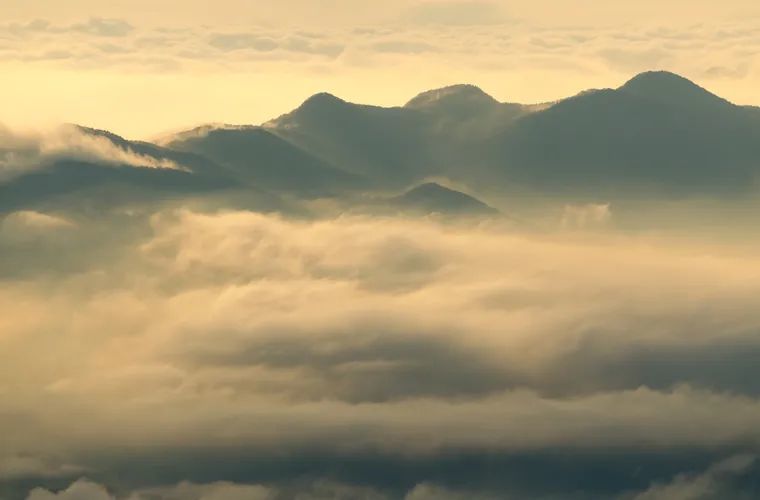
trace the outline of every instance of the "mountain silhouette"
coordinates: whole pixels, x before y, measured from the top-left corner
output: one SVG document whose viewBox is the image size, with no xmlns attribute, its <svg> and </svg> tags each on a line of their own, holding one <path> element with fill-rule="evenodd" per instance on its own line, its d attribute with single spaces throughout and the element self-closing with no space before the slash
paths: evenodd
<svg viewBox="0 0 760 500">
<path fill-rule="evenodd" d="M 394 188 L 412 185 L 427 177 L 444 176 L 466 184 L 504 190 L 516 188 L 551 192 L 654 195 L 695 194 L 722 195 L 743 191 L 754 184 L 760 147 L 760 114 L 756 108 L 736 106 L 676 74 L 660 71 L 639 74 L 618 89 L 591 90 L 549 105 L 529 106 L 499 102 L 474 85 L 455 85 L 425 92 L 413 98 L 403 108 L 383 108 L 350 103 L 329 94 L 316 94 L 294 111 L 266 124 L 267 129 L 334 166 L 365 176 L 378 188 Z"/>
<path fill-rule="evenodd" d="M 532 111 L 534 107 L 512 103 L 501 103 L 478 87 L 470 84 L 459 84 L 423 92 L 409 101 L 403 108 L 421 111 L 432 115 L 439 120 L 463 122 L 471 120 L 482 120 L 487 119 L 492 115 L 499 115 L 505 122 Z"/>
<path fill-rule="evenodd" d="M 498 211 L 481 201 L 469 195 L 440 185 L 436 183 L 425 183 L 409 190 L 403 194 L 389 200 L 390 205 L 404 210 L 427 213 L 436 213 L 466 215 L 496 215 Z"/>
<path fill-rule="evenodd" d="M 150 201 L 164 200 L 206 194 L 231 189 L 236 186 L 228 179 L 200 176 L 180 170 L 105 165 L 73 160 L 60 160 L 43 169 L 37 170 L 0 184 L 0 212 L 44 206 L 73 206 L 97 209 Z"/>
<path fill-rule="evenodd" d="M 714 94 L 681 76 L 667 71 L 650 71 L 639 74 L 620 87 L 620 91 L 640 97 L 660 102 L 666 105 L 678 106 L 693 111 L 727 109 L 733 107 L 730 102 Z"/>
<path fill-rule="evenodd" d="M 402 108 L 388 108 L 350 103 L 329 94 L 322 93 L 311 97 L 295 110 L 265 124 L 268 130 L 331 164 L 351 172 L 371 179 L 375 185 L 389 187 L 404 186 L 423 175 L 430 156 L 427 147 L 428 120 L 422 113 Z"/>
<path fill-rule="evenodd" d="M 183 170 L 152 169 L 61 158 L 0 184 L 0 211 L 63 197 L 73 199 L 83 190 L 104 200 L 205 196 L 215 193 L 258 193 L 250 197 L 293 198 L 337 197 L 348 203 L 370 193 L 372 197 L 417 186 L 393 202 L 434 211 L 468 203 L 442 186 L 420 184 L 431 178 L 445 178 L 478 191 L 500 196 L 519 191 L 552 197 L 612 198 L 731 197 L 753 194 L 760 169 L 760 109 L 731 103 L 683 77 L 663 70 L 639 74 L 618 88 L 586 91 L 550 104 L 530 105 L 502 103 L 474 85 L 455 85 L 423 92 L 402 106 L 389 108 L 351 103 L 327 93 L 315 94 L 294 110 L 260 126 L 205 126 L 180 133 L 159 144 L 127 140 L 110 132 L 82 127 L 80 132 L 108 139 L 115 147 L 155 161 L 167 160 L 182 166 Z"/>
<path fill-rule="evenodd" d="M 245 202 L 238 205 L 269 211 L 283 206 L 278 196 L 251 185 L 242 185 L 232 171 L 196 154 L 172 150 L 158 145 L 145 142 L 130 141 L 110 132 L 81 126 L 74 126 L 79 133 L 108 140 L 116 150 L 132 153 L 132 158 L 145 158 L 146 165 L 105 162 L 94 158 L 85 160 L 67 157 L 51 158 L 28 172 L 0 183 L 0 213 L 27 208 L 44 208 L 100 211 L 131 205 L 218 195 L 226 199 L 234 199 L 236 191 L 246 190 Z M 173 162 L 178 168 L 154 168 L 148 164 L 167 160 Z"/>
<path fill-rule="evenodd" d="M 592 192 L 630 193 L 637 191 L 665 194 L 723 194 L 742 191 L 751 187 L 757 174 L 760 151 L 760 121 L 753 109 L 734 105 L 708 92 L 685 79 L 669 73 L 660 72 L 639 75 L 618 89 L 607 89 L 589 92 L 562 101 L 546 109 L 518 119 L 512 128 L 489 139 L 481 165 L 491 178 L 501 168 L 502 179 L 530 186 L 535 189 Z"/>
<path fill-rule="evenodd" d="M 477 143 L 479 138 L 492 135 L 507 128 L 518 118 L 537 110 L 537 107 L 511 103 L 502 103 L 474 85 L 461 84 L 423 92 L 408 102 L 404 108 L 418 111 L 424 114 L 432 151 L 440 151 L 439 164 L 459 157 L 468 162 L 467 155 L 474 153 L 466 151 L 469 145 Z"/>
<path fill-rule="evenodd" d="M 431 111 L 440 111 L 462 117 L 469 117 L 483 110 L 489 110 L 502 105 L 497 100 L 476 86 L 468 84 L 460 84 L 424 92 L 413 98 L 404 106 L 405 108 Z"/>
<path fill-rule="evenodd" d="M 474 85 L 455 85 L 422 93 L 409 101 L 405 106 L 388 108 L 350 103 L 329 94 L 322 93 L 311 97 L 295 110 L 265 124 L 269 130 L 332 164 L 369 178 L 377 187 L 392 188 L 406 187 L 426 177 L 451 174 L 459 179 L 456 169 L 472 162 L 472 157 L 477 154 L 484 138 L 506 129 L 519 117 L 534 111 L 537 107 L 499 102 Z"/>
<path fill-rule="evenodd" d="M 201 128 L 195 134 L 187 133 L 168 143 L 168 147 L 175 150 L 194 153 L 207 158 L 231 170 L 236 178 L 242 182 L 272 190 L 313 196 L 330 195 L 366 186 L 360 176 L 346 172 L 333 166 L 261 127 L 230 127 L 207 130 Z"/>
</svg>

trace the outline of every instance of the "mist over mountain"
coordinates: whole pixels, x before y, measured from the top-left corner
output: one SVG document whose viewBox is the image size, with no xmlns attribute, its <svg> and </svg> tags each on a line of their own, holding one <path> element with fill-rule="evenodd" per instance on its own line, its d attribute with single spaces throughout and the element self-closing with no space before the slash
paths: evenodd
<svg viewBox="0 0 760 500">
<path fill-rule="evenodd" d="M 23 169 L 0 185 L 2 210 L 29 206 L 81 192 L 111 200 L 214 195 L 223 199 L 223 192 L 257 192 L 250 199 L 283 196 L 298 199 L 331 198 L 347 202 L 369 193 L 408 190 L 431 178 L 449 179 L 476 192 L 509 198 L 511 192 L 532 193 L 538 196 L 599 199 L 666 199 L 671 196 L 720 198 L 753 195 L 760 166 L 760 109 L 736 105 L 677 75 L 660 71 L 639 74 L 617 89 L 590 90 L 554 103 L 527 105 L 499 102 L 474 85 L 457 85 L 423 92 L 401 107 L 388 108 L 350 103 L 328 93 L 311 96 L 300 107 L 261 126 L 204 126 L 176 134 L 159 144 L 128 140 L 106 131 L 77 126 L 74 141 L 67 146 L 57 143 L 53 153 L 44 145 L 30 147 L 33 152 L 46 151 L 34 169 Z M 10 158 L 24 156 L 9 146 Z"/>
<path fill-rule="evenodd" d="M 202 125 L 150 143 L 75 124 L 29 134 L 0 130 L 0 500 L 289 500 L 293 499 L 444 500 L 470 499 L 643 500 L 760 498 L 760 339 L 757 175 L 760 169 L 760 109 L 734 104 L 675 74 L 649 71 L 614 89 L 589 90 L 556 102 L 530 105 L 500 102 L 473 84 L 426 90 L 398 108 L 353 104 L 325 92 L 263 125 Z M 233 46 L 259 39 L 228 35 Z"/>
<path fill-rule="evenodd" d="M 404 107 L 405 109 L 416 110 L 426 114 L 433 127 L 433 132 L 448 133 L 464 132 L 468 128 L 480 128 L 485 132 L 486 128 L 497 129 L 510 123 L 515 119 L 532 111 L 536 107 L 511 103 L 501 103 L 474 85 L 462 84 L 424 92 L 410 100 Z"/>
<path fill-rule="evenodd" d="M 755 108 L 734 105 L 678 75 L 661 71 L 640 74 L 619 88 L 590 91 L 551 104 L 525 105 L 500 103 L 473 85 L 459 85 L 421 93 L 402 108 L 381 108 L 352 104 L 325 94 L 314 96 L 293 112 L 265 125 L 272 131 L 320 157 L 347 170 L 357 169 L 380 185 L 411 184 L 428 176 L 445 176 L 475 187 L 505 191 L 525 189 L 543 193 L 632 196 L 723 196 L 752 191 L 758 168 L 756 159 L 760 151 L 760 112 Z"/>
</svg>

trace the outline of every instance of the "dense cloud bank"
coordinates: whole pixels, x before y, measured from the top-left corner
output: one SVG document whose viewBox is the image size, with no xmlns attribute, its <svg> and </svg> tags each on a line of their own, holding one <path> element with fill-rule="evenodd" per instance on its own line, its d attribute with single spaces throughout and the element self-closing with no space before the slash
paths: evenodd
<svg viewBox="0 0 760 500">
<path fill-rule="evenodd" d="M 681 239 L 625 234 L 608 229 L 578 233 L 576 218 L 609 219 L 609 207 L 598 207 L 587 216 L 569 209 L 565 229 L 544 233 L 519 231 L 499 220 L 462 224 L 429 218 L 349 217 L 307 221 L 245 212 L 204 213 L 186 210 L 108 216 L 117 220 L 28 211 L 7 215 L 0 224 L 0 424 L 4 432 L 0 456 L 0 497 L 36 500 L 298 498 L 436 499 L 477 498 L 740 498 L 757 496 L 759 475 L 754 457 L 760 446 L 760 386 L 758 382 L 760 259 L 747 249 Z"/>
</svg>

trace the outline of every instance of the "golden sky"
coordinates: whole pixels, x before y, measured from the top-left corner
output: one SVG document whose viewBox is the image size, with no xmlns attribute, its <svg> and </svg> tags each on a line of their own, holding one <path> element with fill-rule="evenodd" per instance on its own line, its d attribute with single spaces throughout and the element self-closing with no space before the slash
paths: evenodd
<svg viewBox="0 0 760 500">
<path fill-rule="evenodd" d="M 676 72 L 735 102 L 760 105 L 760 0 L 0 0 L 0 500 L 117 500 L 310 499 L 439 500 L 507 498 L 760 498 L 760 339 L 759 168 L 753 168 L 760 136 L 751 113 L 718 104 L 673 77 L 642 78 L 612 99 L 604 91 L 529 117 L 514 108 L 482 106 L 471 88 L 450 94 L 427 114 L 373 113 L 321 129 L 335 103 L 317 98 L 310 110 L 267 131 L 231 127 L 174 137 L 170 151 L 114 141 L 111 136 L 55 123 L 73 122 L 144 140 L 206 123 L 259 124 L 294 108 L 312 94 L 327 91 L 354 102 L 400 106 L 423 90 L 471 82 L 504 102 L 543 103 L 593 88 L 618 86 L 638 73 L 656 68 Z M 689 94 L 673 103 L 649 98 L 660 89 Z M 395 125 L 389 141 L 376 140 Z M 473 104 L 471 116 L 458 103 Z"/>
<path fill-rule="evenodd" d="M 310 94 L 326 90 L 349 100 L 398 106 L 422 90 L 455 83 L 474 83 L 501 100 L 527 102 L 553 100 L 587 88 L 617 86 L 637 72 L 655 68 L 676 71 L 736 102 L 760 104 L 754 60 L 760 47 L 760 3 L 750 0 L 597 1 L 587 0 L 442 1 L 426 0 L 389 0 L 382 2 L 283 0 L 276 2 L 253 0 L 182 1 L 6 0 L 0 13 L 0 63 L 4 92 L 0 95 L 1 121 L 9 126 L 26 128 L 60 122 L 75 122 L 109 129 L 132 137 L 143 138 L 206 122 L 259 123 L 295 107 Z"/>
</svg>

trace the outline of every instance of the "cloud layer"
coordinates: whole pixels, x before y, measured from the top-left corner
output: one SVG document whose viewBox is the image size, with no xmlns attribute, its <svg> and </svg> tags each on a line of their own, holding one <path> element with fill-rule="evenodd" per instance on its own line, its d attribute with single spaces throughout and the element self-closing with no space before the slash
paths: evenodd
<svg viewBox="0 0 760 500">
<path fill-rule="evenodd" d="M 153 488 L 150 498 L 229 498 L 226 487 L 254 498 L 294 498 L 282 490 L 287 483 L 314 489 L 314 481 L 334 481 L 346 488 L 368 488 L 366 498 L 503 498 L 507 491 L 552 494 L 524 476 L 511 486 L 473 479 L 487 469 L 458 466 L 463 484 L 447 483 L 444 464 L 453 457 L 503 457 L 517 472 L 529 457 L 540 457 L 562 470 L 552 454 L 569 452 L 593 469 L 610 449 L 670 458 L 673 469 L 654 467 L 646 474 L 611 485 L 598 481 L 576 486 L 592 498 L 595 488 L 621 495 L 639 491 L 646 499 L 676 488 L 705 487 L 733 477 L 708 468 L 724 458 L 758 451 L 759 386 L 756 382 L 760 318 L 754 303 L 760 288 L 760 260 L 739 248 L 615 233 L 528 233 L 491 221 L 475 227 L 424 219 L 347 217 L 304 222 L 246 212 L 166 211 L 119 221 L 125 237 L 108 239 L 115 225 L 34 212 L 10 214 L 0 226 L 0 276 L 0 391 L 4 402 L 0 426 L 13 429 L 0 452 L 0 474 L 8 484 L 36 484 L 88 474 L 118 496 Z M 38 489 L 29 498 L 109 498 L 101 487 L 82 481 L 55 497 Z M 379 476 L 311 465 L 307 456 L 324 463 L 377 464 Z M 181 485 L 182 495 L 167 491 L 182 480 L 202 484 L 224 481 L 244 484 L 197 490 Z M 36 268 L 19 267 L 31 254 L 46 260 Z M 403 480 L 392 471 L 403 463 L 415 473 Z M 138 464 L 159 460 L 165 470 L 153 473 Z M 680 450 L 697 463 L 679 465 Z M 235 468 L 252 460 L 271 465 Z"/>
<path fill-rule="evenodd" d="M 365 24 L 349 29 L 326 25 L 322 29 L 274 27 L 270 25 L 198 27 L 185 26 L 137 27 L 122 19 L 92 18 L 70 25 L 56 24 L 46 20 L 0 24 L 0 62 L 48 63 L 75 69 L 118 67 L 148 70 L 194 71 L 200 69 L 252 69 L 264 63 L 271 64 L 281 62 L 328 66 L 332 71 L 370 64 L 385 67 L 389 54 L 415 58 L 426 65 L 459 62 L 485 73 L 496 64 L 525 71 L 530 68 L 616 73 L 625 76 L 638 72 L 662 67 L 702 80 L 741 79 L 752 74 L 756 49 L 760 44 L 760 32 L 749 24 L 733 21 L 695 26 L 643 24 L 631 29 L 612 26 L 592 29 L 584 26 L 536 25 L 506 18 L 495 4 L 472 2 L 423 2 L 392 23 Z"/>
</svg>

